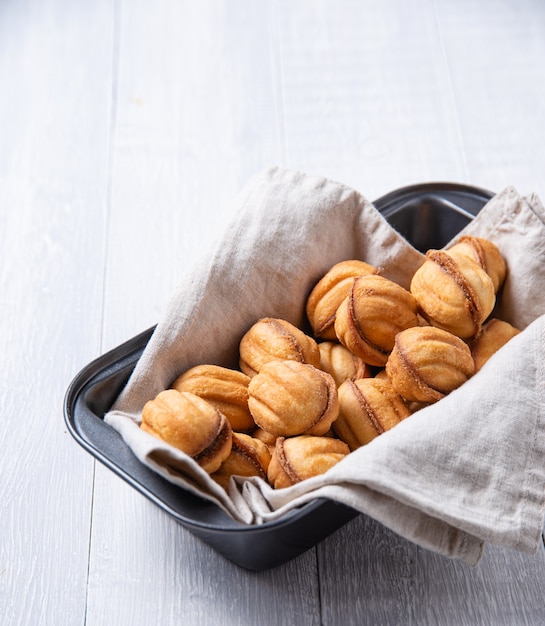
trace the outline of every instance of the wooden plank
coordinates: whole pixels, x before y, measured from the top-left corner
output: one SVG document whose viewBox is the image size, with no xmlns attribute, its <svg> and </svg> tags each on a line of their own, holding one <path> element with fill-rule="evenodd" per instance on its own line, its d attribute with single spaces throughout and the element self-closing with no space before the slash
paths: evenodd
<svg viewBox="0 0 545 626">
<path fill-rule="evenodd" d="M 108 264 L 113 270 L 107 274 L 106 320 L 123 319 L 127 325 L 113 336 L 120 325 L 105 330 L 106 348 L 156 322 L 175 286 L 195 259 L 211 246 L 231 218 L 230 203 L 249 177 L 263 168 L 282 163 L 282 149 L 269 43 L 268 13 L 266 7 L 256 7 L 249 1 L 238 3 L 217 2 L 211 4 L 173 3 L 163 0 L 151 14 L 146 3 L 123 3 L 120 13 L 121 31 L 117 108 L 113 165 L 113 211 L 110 218 L 111 240 L 108 251 Z"/>
<path fill-rule="evenodd" d="M 193 536 L 133 490 L 98 466 L 95 500 L 87 624 L 175 624 L 182 620 L 184 624 L 225 625 L 269 623 L 280 626 L 290 620 L 298 624 L 319 624 L 318 599 L 318 582 L 314 549 L 283 566 L 264 572 L 249 572 L 229 562 Z"/>
<path fill-rule="evenodd" d="M 429 0 L 407 3 L 390 0 L 378 3 L 343 0 L 332 5 L 326 1 L 295 3 L 278 1 L 278 33 L 287 157 L 287 164 L 291 167 L 329 176 L 351 185 L 371 199 L 404 185 L 437 180 L 466 181 L 467 175 L 441 44 L 437 30 L 434 3 Z"/>
<path fill-rule="evenodd" d="M 0 608 L 2 624 L 80 624 L 84 621 L 87 578 L 89 529 L 94 465 L 69 436 L 62 419 L 62 398 L 71 378 L 99 349 L 102 303 L 103 255 L 111 65 L 111 3 L 105 0 L 86 5 L 50 0 L 46 2 L 4 3 L 0 9 L 1 142 L 0 157 L 0 350 L 3 356 L 0 383 L 0 410 L 3 426 L 0 433 Z"/>
<path fill-rule="evenodd" d="M 266 4 L 249 2 L 157 3 L 151 13 L 147 2 L 123 2 L 118 18 L 119 44 L 117 103 L 113 149 L 113 181 L 104 318 L 104 348 L 113 346 L 157 321 L 186 267 L 211 244 L 231 216 L 229 202 L 252 173 L 281 160 L 282 150 L 270 47 L 270 34 Z M 319 603 L 315 554 L 313 550 L 282 568 L 263 573 L 249 573 L 225 560 L 102 467 L 96 472 L 86 624 L 147 624 L 151 623 L 224 624 L 286 623 L 319 624 Z"/>
<path fill-rule="evenodd" d="M 524 0 L 517 3 L 486 1 L 476 3 L 466 0 L 459 2 L 437 2 L 438 25 L 444 47 L 451 80 L 453 99 L 457 113 L 469 174 L 472 182 L 499 192 L 508 185 L 515 185 L 522 194 L 537 192 L 541 198 L 545 198 L 545 151 L 543 147 L 545 140 L 545 5 L 537 0 Z"/>
<path fill-rule="evenodd" d="M 494 546 L 487 546 L 479 566 L 471 567 L 424 550 L 403 539 L 368 517 L 360 516 L 319 546 L 319 563 L 328 564 L 320 568 L 320 586 L 323 624 L 371 624 L 375 625 L 408 624 L 440 624 L 445 626 L 480 625 L 540 624 L 545 622 L 545 602 L 542 591 L 543 572 L 545 568 L 545 551 L 541 545 L 537 555 L 522 554 Z"/>
</svg>

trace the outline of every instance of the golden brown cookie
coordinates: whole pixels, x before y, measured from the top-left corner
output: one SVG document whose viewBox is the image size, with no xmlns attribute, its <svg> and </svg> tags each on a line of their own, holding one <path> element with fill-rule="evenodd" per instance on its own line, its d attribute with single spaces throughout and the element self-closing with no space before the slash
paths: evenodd
<svg viewBox="0 0 545 626">
<path fill-rule="evenodd" d="M 431 403 L 439 400 L 468 380 L 474 373 L 474 363 L 468 345 L 458 337 L 444 330 L 432 326 L 428 327 L 417 327 L 406 330 L 397 335 L 394 348 L 386 364 L 386 371 L 394 389 L 408 402 Z"/>
<path fill-rule="evenodd" d="M 254 430 L 251 436 L 261 441 L 266 444 L 271 454 L 274 449 L 277 437 L 277 436 L 267 432 L 263 429 L 258 427 L 255 431 Z"/>
<path fill-rule="evenodd" d="M 199 365 L 189 369 L 176 379 L 171 386 L 179 391 L 187 391 L 195 394 L 208 401 L 225 415 L 235 431 L 244 432 L 249 432 L 256 428 L 248 407 L 248 385 L 251 379 L 243 373 L 235 370 L 215 365 Z"/>
<path fill-rule="evenodd" d="M 290 438 L 279 437 L 269 465 L 268 474 L 269 483 L 275 488 L 279 489 L 291 486 L 304 480 L 324 473 L 345 457 L 350 451 L 347 445 L 342 441 L 327 437 L 305 436 L 299 436 Z"/>
<path fill-rule="evenodd" d="M 511 339 L 521 332 L 519 330 L 507 322 L 492 317 L 482 328 L 480 333 L 474 340 L 471 345 L 471 350 L 475 365 L 475 372 L 479 371 L 489 358 Z"/>
<path fill-rule="evenodd" d="M 363 378 L 371 376 L 371 371 L 369 366 L 340 343 L 332 341 L 325 341 L 318 344 L 320 352 L 320 369 L 328 373 L 332 376 L 338 386 L 348 379 L 352 379 Z"/>
<path fill-rule="evenodd" d="M 262 318 L 253 325 L 245 334 L 241 340 L 239 348 L 240 356 L 240 370 L 250 377 L 258 373 L 263 365 L 273 360 L 291 360 L 303 363 L 308 363 L 319 368 L 320 360 L 320 354 L 316 341 L 304 333 L 292 324 L 284 320 L 275 318 Z"/>
<path fill-rule="evenodd" d="M 254 420 L 259 427 L 276 436 L 292 436 L 301 434 L 322 435 L 327 432 L 338 414 L 338 396 L 334 379 L 328 374 L 313 366 L 295 361 L 271 361 L 263 366 L 258 374 L 251 379 L 249 386 L 249 407 Z"/>
<path fill-rule="evenodd" d="M 481 326 L 493 309 L 495 302 L 494 286 L 491 277 L 474 261 L 465 255 L 456 255 L 456 259 L 445 251 L 431 250 L 426 253 L 427 259 L 415 273 L 411 282 L 410 291 L 417 300 L 419 311 L 430 324 L 448 331 L 462 338 L 468 338 L 477 335 Z"/>
<path fill-rule="evenodd" d="M 415 298 L 405 289 L 396 283 L 379 275 L 368 275 L 355 278 L 347 296 L 338 308 L 335 323 L 335 331 L 339 341 L 369 365 L 384 366 L 394 344 L 395 335 L 402 330 L 418 325 L 417 306 Z"/>
<path fill-rule="evenodd" d="M 352 381 L 346 381 L 339 389 L 339 401 L 340 407 L 339 416 L 333 426 L 337 436 L 347 444 L 352 451 L 368 443 L 378 436 L 397 425 L 404 419 L 410 415 L 410 411 L 401 397 L 394 389 L 389 380 L 374 377 Z"/>
<path fill-rule="evenodd" d="M 307 300 L 306 309 L 307 316 L 316 337 L 332 340 L 336 339 L 334 327 L 336 312 L 340 304 L 348 294 L 354 278 L 358 276 L 377 273 L 376 268 L 362 261 L 356 260 L 346 260 L 336 264 L 320 279 L 311 292 Z"/>
<path fill-rule="evenodd" d="M 232 448 L 230 454 L 217 471 L 210 476 L 225 489 L 228 489 L 229 481 L 231 476 L 241 476 L 246 477 L 255 476 L 260 477 L 267 482 L 267 472 L 271 457 L 271 453 L 265 443 L 246 434 L 242 433 L 232 433 Z"/>
<path fill-rule="evenodd" d="M 505 278 L 507 270 L 506 264 L 497 246 L 492 242 L 486 239 L 472 236 L 463 236 L 452 246 L 445 251 L 452 256 L 463 255 L 469 257 L 479 265 L 490 277 L 493 283 L 495 292 L 497 293 Z"/>
<path fill-rule="evenodd" d="M 195 394 L 169 389 L 160 393 L 143 407 L 141 429 L 150 434 L 181 450 L 192 458 L 208 473 L 215 472 L 230 454 L 232 443 L 232 429 L 226 417 L 212 405 Z"/>
</svg>

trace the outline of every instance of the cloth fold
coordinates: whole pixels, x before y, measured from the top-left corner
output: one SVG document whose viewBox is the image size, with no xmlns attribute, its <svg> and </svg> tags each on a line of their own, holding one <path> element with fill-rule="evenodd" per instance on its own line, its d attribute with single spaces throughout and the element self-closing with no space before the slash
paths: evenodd
<svg viewBox="0 0 545 626">
<path fill-rule="evenodd" d="M 536 195 L 523 197 L 511 186 L 494 197 L 462 233 L 486 237 L 497 243 L 508 265 L 508 275 L 494 314 L 523 330 L 466 383 L 439 402 L 420 411 L 344 459 L 325 474 L 276 492 L 261 479 L 232 480 L 228 495 L 188 456 L 138 429 L 142 407 L 189 367 L 202 363 L 237 366 L 239 339 L 259 317 L 281 317 L 305 329 L 304 304 L 313 285 L 335 262 L 356 257 L 381 268 L 381 273 L 406 287 L 425 257 L 405 241 L 361 194 L 337 182 L 275 167 L 253 177 L 235 200 L 236 218 L 216 248 L 195 264 L 179 286 L 127 384 L 105 420 L 119 432 L 138 458 L 170 481 L 211 500 L 240 522 L 258 524 L 281 516 L 291 509 L 320 496 L 336 500 L 371 516 L 411 541 L 434 551 L 475 565 L 487 541 L 521 550 L 536 551 L 542 530 L 545 500 L 545 294 L 540 288 L 545 282 L 545 210 Z"/>
</svg>

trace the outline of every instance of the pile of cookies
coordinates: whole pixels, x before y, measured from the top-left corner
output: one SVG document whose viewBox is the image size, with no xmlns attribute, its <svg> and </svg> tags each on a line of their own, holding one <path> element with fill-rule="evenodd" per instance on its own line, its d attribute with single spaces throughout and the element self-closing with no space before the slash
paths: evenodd
<svg viewBox="0 0 545 626">
<path fill-rule="evenodd" d="M 251 326 L 239 342 L 239 370 L 208 364 L 198 365 L 181 374 L 172 385 L 143 407 L 141 429 L 186 452 L 226 489 L 232 476 L 258 476 L 280 489 L 325 472 L 345 456 L 390 429 L 421 408 L 439 400 L 469 379 L 498 349 L 519 332 L 512 324 L 490 317 L 508 269 L 496 245 L 486 239 L 466 236 L 447 250 L 429 250 L 421 267 L 415 272 L 408 290 L 380 274 L 379 269 L 360 260 L 339 261 L 316 283 L 305 304 L 312 336 L 282 319 L 264 317 Z"/>
</svg>

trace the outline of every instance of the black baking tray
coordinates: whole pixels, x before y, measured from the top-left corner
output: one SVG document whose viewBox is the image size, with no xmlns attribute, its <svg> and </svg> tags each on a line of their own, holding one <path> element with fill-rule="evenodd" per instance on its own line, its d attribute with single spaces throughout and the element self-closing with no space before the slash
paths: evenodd
<svg viewBox="0 0 545 626">
<path fill-rule="evenodd" d="M 248 525 L 235 521 L 214 504 L 172 484 L 139 462 L 117 432 L 104 422 L 103 418 L 126 383 L 154 330 L 150 328 L 91 362 L 76 375 L 66 392 L 64 404 L 65 421 L 71 434 L 83 448 L 187 529 L 229 560 L 246 569 L 260 571 L 280 565 L 297 556 L 313 546 L 358 515 L 355 510 L 330 500 L 318 499 L 288 513 L 277 520 L 259 525 Z M 468 185 L 448 183 L 427 183 L 400 188 L 380 198 L 373 203 L 392 226 L 420 251 L 443 247 L 474 217 L 493 194 L 486 190 Z"/>
</svg>

